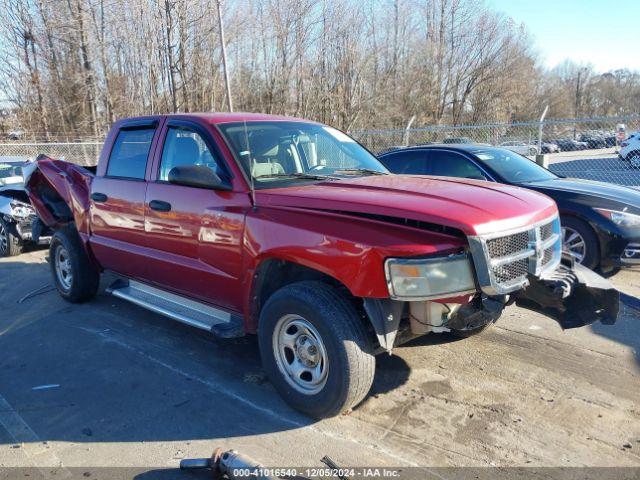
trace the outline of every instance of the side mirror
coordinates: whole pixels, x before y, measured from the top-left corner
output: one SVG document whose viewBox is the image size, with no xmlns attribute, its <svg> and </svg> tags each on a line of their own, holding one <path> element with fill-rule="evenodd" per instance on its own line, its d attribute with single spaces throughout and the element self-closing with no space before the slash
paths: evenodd
<svg viewBox="0 0 640 480">
<path fill-rule="evenodd" d="M 181 185 L 199 188 L 205 188 L 219 190 L 229 190 L 232 188 L 222 180 L 211 168 L 201 165 L 189 165 L 187 166 L 178 166 L 171 169 L 168 175 L 168 181 L 173 184 Z"/>
</svg>

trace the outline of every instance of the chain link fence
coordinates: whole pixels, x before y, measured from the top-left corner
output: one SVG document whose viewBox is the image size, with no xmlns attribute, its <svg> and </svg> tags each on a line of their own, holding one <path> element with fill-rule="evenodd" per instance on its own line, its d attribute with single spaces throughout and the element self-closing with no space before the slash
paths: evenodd
<svg viewBox="0 0 640 480">
<path fill-rule="evenodd" d="M 523 122 L 452 126 L 448 125 L 437 125 L 411 129 L 356 131 L 350 134 L 375 154 L 406 146 L 439 143 L 477 143 L 503 147 L 531 157 L 538 153 L 548 154 L 549 167 L 553 172 L 566 176 L 614 183 L 623 185 L 640 187 L 640 170 L 631 166 L 629 162 L 619 158 L 619 127 L 624 126 L 625 136 L 633 132 L 640 131 L 640 115 L 633 116 Z M 22 157 L 35 158 L 39 153 L 87 166 L 96 164 L 102 147 L 100 139 L 91 138 L 75 142 L 29 142 L 18 140 L 4 140 L 0 145 L 0 157 Z"/>
<path fill-rule="evenodd" d="M 582 119 L 553 120 L 522 122 L 450 126 L 452 125 L 436 125 L 409 129 L 360 131 L 352 132 L 352 136 L 374 153 L 379 154 L 391 149 L 403 146 L 422 145 L 436 143 L 482 143 L 497 146 L 528 146 L 533 154 L 537 153 L 539 137 L 542 141 L 542 153 L 555 153 L 555 144 L 562 151 L 576 151 L 612 147 L 616 146 L 616 134 L 620 125 L 624 125 L 626 132 L 640 131 L 640 115 L 620 117 L 606 117 Z"/>
<path fill-rule="evenodd" d="M 640 131 L 640 115 L 633 116 L 522 122 L 456 126 L 439 125 L 408 129 L 351 132 L 353 136 L 373 153 L 378 154 L 391 150 L 408 146 L 438 144 L 472 143 L 503 147 L 532 158 L 538 153 L 547 154 L 550 170 L 563 176 L 608 182 L 629 186 L 640 187 L 640 170 L 619 157 L 620 141 L 631 133 Z"/>
<path fill-rule="evenodd" d="M 16 142 L 4 143 L 0 143 L 0 160 L 4 157 L 20 157 L 32 159 L 36 158 L 39 154 L 44 154 L 52 158 L 61 159 L 84 166 L 96 165 L 102 146 L 102 142 L 94 142 L 79 142 L 75 143 L 59 142 L 37 143 L 22 143 Z"/>
</svg>

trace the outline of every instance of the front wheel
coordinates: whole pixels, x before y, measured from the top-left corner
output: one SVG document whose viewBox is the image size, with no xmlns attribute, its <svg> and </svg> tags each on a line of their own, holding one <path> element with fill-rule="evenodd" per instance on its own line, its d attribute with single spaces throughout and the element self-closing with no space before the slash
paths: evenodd
<svg viewBox="0 0 640 480">
<path fill-rule="evenodd" d="M 49 253 L 51 269 L 55 285 L 60 295 L 69 302 L 78 303 L 91 299 L 96 295 L 99 283 L 99 272 L 88 257 L 77 232 L 69 228 L 56 231 L 51 240 Z"/>
<path fill-rule="evenodd" d="M 592 228 L 585 222 L 577 218 L 571 217 L 565 217 L 561 218 L 563 246 L 563 251 L 573 257 L 576 262 L 581 264 L 590 269 L 595 269 L 599 263 L 598 240 Z"/>
<path fill-rule="evenodd" d="M 20 243 L 19 238 L 12 233 L 10 224 L 0 217 L 0 257 L 7 257 L 19 255 L 22 251 L 22 246 Z"/>
<path fill-rule="evenodd" d="M 260 351 L 264 369 L 276 389 L 288 404 L 294 408 L 316 418 L 330 417 L 349 410 L 363 400 L 372 385 L 375 369 L 375 359 L 370 337 L 360 317 L 351 302 L 336 289 L 324 283 L 315 281 L 305 281 L 283 287 L 270 297 L 261 312 L 258 332 Z"/>
</svg>

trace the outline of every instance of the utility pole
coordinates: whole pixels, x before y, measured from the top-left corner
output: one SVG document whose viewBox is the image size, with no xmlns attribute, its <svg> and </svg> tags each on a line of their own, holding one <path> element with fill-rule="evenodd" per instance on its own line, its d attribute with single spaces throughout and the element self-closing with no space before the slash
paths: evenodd
<svg viewBox="0 0 640 480">
<path fill-rule="evenodd" d="M 576 132 L 577 124 L 577 120 L 579 116 L 579 112 L 581 101 L 581 76 L 584 70 L 585 74 L 587 70 L 586 68 L 580 68 L 577 75 L 576 87 L 575 100 L 575 106 L 574 117 L 576 121 L 574 124 L 574 140 L 576 139 L 577 131 Z"/>
<path fill-rule="evenodd" d="M 542 149 L 541 145 L 542 143 L 542 137 L 544 120 L 547 114 L 549 108 L 548 104 L 544 109 L 539 121 L 538 138 L 537 147 L 538 145 L 538 154 L 542 154 Z"/>
<path fill-rule="evenodd" d="M 226 48 L 224 32 L 222 15 L 221 8 L 221 4 L 222 0 L 215 0 L 217 9 L 219 28 L 223 66 L 228 107 L 229 112 L 233 112 L 233 108 L 230 83 L 227 62 Z"/>
</svg>

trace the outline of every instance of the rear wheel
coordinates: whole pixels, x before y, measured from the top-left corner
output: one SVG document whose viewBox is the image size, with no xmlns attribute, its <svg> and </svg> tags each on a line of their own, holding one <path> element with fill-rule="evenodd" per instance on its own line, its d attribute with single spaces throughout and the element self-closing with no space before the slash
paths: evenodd
<svg viewBox="0 0 640 480">
<path fill-rule="evenodd" d="M 261 356 L 264 368 L 275 388 L 290 406 L 316 418 L 330 417 L 349 410 L 363 400 L 372 385 L 375 369 L 375 359 L 370 337 L 358 313 L 349 300 L 336 289 L 322 282 L 304 281 L 283 287 L 271 296 L 261 312 L 258 333 Z"/>
<path fill-rule="evenodd" d="M 5 220 L 0 218 L 0 257 L 6 257 L 19 255 L 22 251 L 22 246 L 20 243 L 19 238 L 12 233 L 10 224 Z"/>
<path fill-rule="evenodd" d="M 99 272 L 89 259 L 76 231 L 68 228 L 57 230 L 52 239 L 50 246 L 50 264 L 55 285 L 58 291 L 63 298 L 73 303 L 79 303 L 93 298 L 96 294 L 99 283 Z"/>
<path fill-rule="evenodd" d="M 565 217 L 561 218 L 563 246 L 563 251 L 572 256 L 576 262 L 581 264 L 591 269 L 595 269 L 599 264 L 598 241 L 596 236 L 591 227 L 582 220 L 572 217 Z"/>
</svg>

